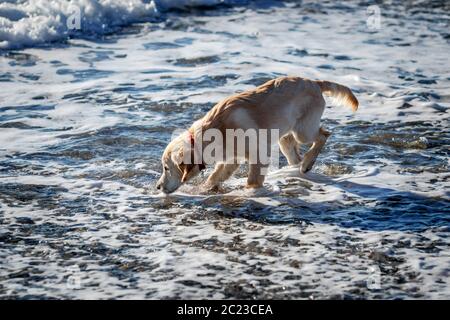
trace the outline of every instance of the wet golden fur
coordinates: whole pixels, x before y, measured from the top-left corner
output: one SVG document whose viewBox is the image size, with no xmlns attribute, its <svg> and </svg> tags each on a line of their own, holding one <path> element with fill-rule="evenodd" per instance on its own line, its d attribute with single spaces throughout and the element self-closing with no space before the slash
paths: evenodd
<svg viewBox="0 0 450 320">
<path fill-rule="evenodd" d="M 338 104 L 350 107 L 355 112 L 358 107 L 358 101 L 349 88 L 333 82 L 325 81 L 315 81 L 297 77 L 281 77 L 269 81 L 253 89 L 231 96 L 218 103 L 202 118 L 194 123 L 189 130 L 190 134 L 196 139 L 207 130 L 212 128 L 220 130 L 224 137 L 226 129 L 278 129 L 280 138 L 279 143 L 280 149 L 287 159 L 290 165 L 300 164 L 300 171 L 305 172 L 310 170 L 327 139 L 330 133 L 320 126 L 320 119 L 325 107 L 324 95 L 334 98 Z M 201 172 L 195 165 L 185 165 L 182 160 L 183 155 L 181 149 L 183 138 L 177 138 L 169 144 L 164 153 L 162 159 L 163 165 L 169 172 L 164 171 L 157 185 L 167 192 L 173 192 L 181 184 Z M 212 189 L 228 178 L 238 166 L 238 161 L 231 163 L 218 163 L 205 184 Z M 266 166 L 262 164 L 250 164 L 247 187 L 261 187 L 265 178 L 261 170 Z M 312 147 L 302 158 L 299 153 L 299 144 L 313 143 Z M 205 142 L 200 148 L 205 148 Z"/>
</svg>

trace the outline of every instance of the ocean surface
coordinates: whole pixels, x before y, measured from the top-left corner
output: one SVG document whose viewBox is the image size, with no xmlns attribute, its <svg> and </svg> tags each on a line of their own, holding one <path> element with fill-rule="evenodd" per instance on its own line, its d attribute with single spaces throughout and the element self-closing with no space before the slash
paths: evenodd
<svg viewBox="0 0 450 320">
<path fill-rule="evenodd" d="M 446 1 L 389 1 L 372 8 L 367 1 L 332 2 L 284 1 L 143 1 L 139 0 L 15 1 L 0 2 L 0 299 L 177 299 L 181 298 L 298 299 L 450 299 L 450 127 L 450 27 L 450 8 Z M 221 99 L 285 74 L 339 82 L 351 88 L 361 103 L 357 112 L 328 103 L 322 124 L 333 133 L 313 170 L 302 176 L 296 167 L 272 168 L 263 190 L 245 190 L 245 166 L 216 193 L 201 192 L 200 185 L 213 168 L 167 197 L 154 188 L 161 171 L 160 157 L 174 130 L 188 127 Z M 75 20 L 68 24 L 68 16 L 75 14 Z M 68 28 L 80 21 L 79 29 Z"/>
</svg>

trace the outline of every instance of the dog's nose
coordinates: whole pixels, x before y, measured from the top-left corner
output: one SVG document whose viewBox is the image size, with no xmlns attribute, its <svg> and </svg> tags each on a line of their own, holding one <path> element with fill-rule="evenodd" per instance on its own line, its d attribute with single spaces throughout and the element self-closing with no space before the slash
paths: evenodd
<svg viewBox="0 0 450 320">
<path fill-rule="evenodd" d="M 157 183 L 156 187 L 159 191 L 161 188 L 161 184 L 159 183 Z"/>
</svg>

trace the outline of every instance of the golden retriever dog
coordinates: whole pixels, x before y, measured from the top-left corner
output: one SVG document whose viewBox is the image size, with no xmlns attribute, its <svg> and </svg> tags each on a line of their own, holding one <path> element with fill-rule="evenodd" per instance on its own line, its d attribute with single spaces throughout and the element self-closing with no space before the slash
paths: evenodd
<svg viewBox="0 0 450 320">
<path fill-rule="evenodd" d="M 281 77 L 269 81 L 251 90 L 234 95 L 218 103 L 202 118 L 194 123 L 189 130 L 172 140 L 166 148 L 162 156 L 163 173 L 156 185 L 157 189 L 161 190 L 165 193 L 174 192 L 181 185 L 196 176 L 205 166 L 204 160 L 196 161 L 208 145 L 201 137 L 208 130 L 213 129 L 221 133 L 225 140 L 221 147 L 226 148 L 231 145 L 232 152 L 224 151 L 225 156 L 215 161 L 215 168 L 206 181 L 206 188 L 216 188 L 224 181 L 230 177 L 240 164 L 240 157 L 236 152 L 236 145 L 230 143 L 227 133 L 230 129 L 234 130 L 263 129 L 278 131 L 278 141 L 267 140 L 269 144 L 278 142 L 281 151 L 288 160 L 289 165 L 299 165 L 301 173 L 305 173 L 312 168 L 330 133 L 319 124 L 325 108 L 324 95 L 334 98 L 338 104 L 350 107 L 355 112 L 358 108 L 358 101 L 349 88 L 333 82 L 308 80 L 300 77 Z M 260 161 L 255 161 L 249 164 L 247 187 L 252 188 L 261 188 L 263 184 L 268 164 Z M 302 158 L 300 153 L 300 144 L 313 144 Z M 249 145 L 242 156 L 248 161 L 250 152 Z M 258 148 L 258 143 L 252 146 Z M 192 145 L 191 149 L 185 146 Z"/>
</svg>

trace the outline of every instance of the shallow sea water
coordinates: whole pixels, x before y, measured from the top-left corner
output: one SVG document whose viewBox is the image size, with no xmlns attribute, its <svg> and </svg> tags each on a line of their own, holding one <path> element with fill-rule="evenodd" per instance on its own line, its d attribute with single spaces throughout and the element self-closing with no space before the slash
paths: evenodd
<svg viewBox="0 0 450 320">
<path fill-rule="evenodd" d="M 168 298 L 311 299 L 379 299 L 450 298 L 449 110 L 450 105 L 449 12 L 443 5 L 428 9 L 398 4 L 383 7 L 380 29 L 371 31 L 366 24 L 366 2 L 313 4 L 294 1 L 174 12 L 157 21 L 133 25 L 103 37 L 78 39 L 22 50 L 1 52 L 0 63 L 0 298 L 36 299 L 85 298 L 157 299 Z M 271 170 L 263 191 L 244 190 L 246 172 L 243 167 L 218 193 L 199 193 L 199 185 L 211 170 L 169 197 L 158 193 L 154 185 L 161 171 L 160 157 L 174 130 L 188 127 L 221 99 L 284 74 L 339 82 L 352 88 L 361 103 L 357 113 L 329 104 L 323 118 L 323 125 L 333 133 L 312 172 L 300 176 L 298 168 L 286 167 Z"/>
</svg>

